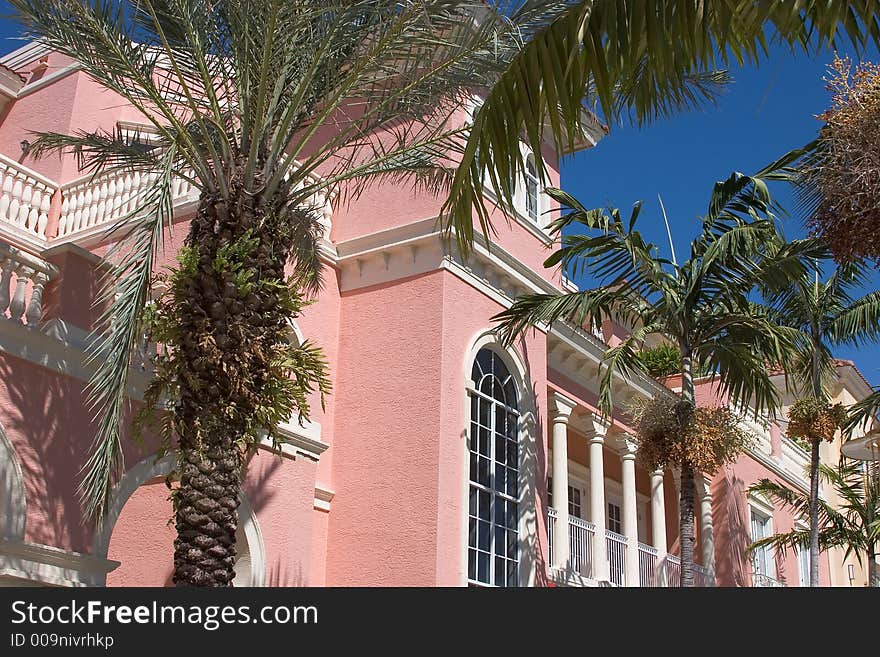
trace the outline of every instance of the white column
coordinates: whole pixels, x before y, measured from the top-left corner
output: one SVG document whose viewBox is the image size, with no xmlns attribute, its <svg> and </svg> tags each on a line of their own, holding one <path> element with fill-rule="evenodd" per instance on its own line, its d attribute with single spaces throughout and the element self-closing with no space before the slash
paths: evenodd
<svg viewBox="0 0 880 657">
<path fill-rule="evenodd" d="M 715 586 L 715 561 L 714 538 L 712 510 L 711 479 L 699 474 L 695 477 L 700 498 L 700 532 L 702 551 L 702 562 L 707 571 L 707 578 L 710 585 Z"/>
<path fill-rule="evenodd" d="M 664 491 L 664 474 L 662 469 L 651 472 L 651 498 L 652 538 L 653 546 L 657 551 L 657 561 L 656 586 L 666 586 L 666 568 L 667 546 Z"/>
<path fill-rule="evenodd" d="M 593 539 L 593 555 L 592 574 L 594 579 L 601 581 L 606 581 L 610 580 L 606 540 L 606 509 L 604 485 L 604 475 L 603 448 L 607 426 L 600 418 L 594 416 L 594 434 L 590 441 L 590 498 L 591 520 L 595 527 L 595 531 Z"/>
<path fill-rule="evenodd" d="M 637 506 L 635 466 L 635 445 L 630 439 L 623 439 L 622 444 L 621 458 L 622 466 L 622 485 L 623 489 L 622 528 L 627 540 L 625 567 L 625 586 L 636 587 L 640 586 L 639 575 L 638 533 Z"/>
<path fill-rule="evenodd" d="M 568 493 L 568 458 L 567 435 L 569 418 L 577 403 L 556 392 L 550 394 L 548 401 L 552 431 L 552 489 L 553 501 L 557 514 L 553 537 L 554 550 L 552 567 L 565 570 L 569 567 L 570 556 L 568 510 L 569 506 Z"/>
</svg>

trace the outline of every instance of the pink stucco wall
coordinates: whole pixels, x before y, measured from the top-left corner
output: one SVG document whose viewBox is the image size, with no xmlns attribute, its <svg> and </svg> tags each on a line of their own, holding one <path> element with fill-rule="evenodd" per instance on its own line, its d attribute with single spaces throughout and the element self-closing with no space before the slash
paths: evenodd
<svg viewBox="0 0 880 657">
<path fill-rule="evenodd" d="M 326 571 L 327 585 L 354 585 L 381 582 L 394 585 L 432 585 L 435 581 L 437 495 L 440 404 L 443 275 L 436 272 L 387 285 L 361 289 L 341 295 L 339 359 L 335 397 L 346 401 L 336 407 L 332 482 L 336 495 L 329 518 Z"/>
<path fill-rule="evenodd" d="M 751 586 L 751 561 L 746 549 L 750 541 L 750 515 L 746 490 L 763 477 L 790 486 L 758 462 L 746 455 L 741 455 L 733 464 L 723 467 L 712 480 L 714 534 L 716 557 L 716 573 L 719 586 Z M 796 554 L 791 549 L 783 553 L 775 552 L 776 579 L 790 586 L 798 586 L 798 567 Z M 772 515 L 772 526 L 774 533 L 785 533 L 794 527 L 795 519 L 790 510 L 776 506 Z M 828 552 L 820 552 L 820 586 L 830 586 Z"/>
</svg>

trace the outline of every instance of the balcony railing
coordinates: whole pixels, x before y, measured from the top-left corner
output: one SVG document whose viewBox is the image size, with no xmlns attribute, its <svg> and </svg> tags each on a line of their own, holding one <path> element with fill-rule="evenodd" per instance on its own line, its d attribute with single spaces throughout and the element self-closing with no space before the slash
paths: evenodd
<svg viewBox="0 0 880 657">
<path fill-rule="evenodd" d="M 45 239 L 52 199 L 57 189 L 57 185 L 36 173 L 4 156 L 0 155 L 0 225 L 12 226 L 30 236 Z"/>
<path fill-rule="evenodd" d="M 667 587 L 680 587 L 681 577 L 681 563 L 680 558 L 674 555 L 668 554 L 666 558 L 666 571 Z"/>
<path fill-rule="evenodd" d="M 680 587 L 681 583 L 681 561 L 679 556 L 669 554 L 666 558 L 666 574 L 668 587 Z M 694 582 L 694 587 L 706 587 L 715 586 L 707 568 L 699 564 L 693 564 Z"/>
<path fill-rule="evenodd" d="M 585 577 L 592 577 L 592 545 L 595 528 L 592 523 L 573 516 L 569 516 L 569 535 L 570 553 L 569 566 L 571 570 Z M 553 561 L 553 541 L 554 529 L 558 516 L 556 509 L 550 508 L 548 512 L 548 525 L 550 556 L 551 564 Z"/>
<path fill-rule="evenodd" d="M 761 573 L 752 573 L 752 587 L 784 587 L 783 583 L 769 575 Z"/>
<path fill-rule="evenodd" d="M 626 551 L 627 541 L 626 537 L 610 530 L 606 530 L 606 546 L 609 564 L 609 577 L 611 582 L 618 586 L 623 586 L 625 583 L 626 561 Z"/>
<path fill-rule="evenodd" d="M 639 582 L 641 587 L 656 587 L 657 549 L 639 542 L 638 548 L 639 556 Z"/>
<path fill-rule="evenodd" d="M 10 226 L 30 237 L 43 241 L 75 235 L 97 226 L 110 227 L 116 221 L 131 213 L 144 203 L 144 195 L 156 178 L 156 174 L 146 174 L 116 170 L 82 177 L 61 186 L 0 153 L 0 226 Z M 327 237 L 330 229 L 334 193 L 322 190 L 311 194 L 302 205 L 315 211 Z M 177 177 L 172 184 L 172 203 L 175 209 L 198 199 L 198 191 L 186 177 Z M 310 173 L 296 188 L 300 189 L 320 185 L 321 177 Z M 53 206 L 58 218 L 57 228 L 46 234 Z"/>
<path fill-rule="evenodd" d="M 715 583 L 711 579 L 709 570 L 700 564 L 693 564 L 694 582 L 695 587 L 706 587 L 715 586 Z"/>
<path fill-rule="evenodd" d="M 47 283 L 58 275 L 58 270 L 54 265 L 42 259 L 0 242 L 0 319 L 36 326 L 42 318 L 42 294 Z"/>
</svg>

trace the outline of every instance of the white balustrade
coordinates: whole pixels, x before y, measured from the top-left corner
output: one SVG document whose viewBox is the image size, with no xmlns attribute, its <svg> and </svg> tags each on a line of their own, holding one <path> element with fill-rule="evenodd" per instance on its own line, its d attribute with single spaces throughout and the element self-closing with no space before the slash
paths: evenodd
<svg viewBox="0 0 880 657">
<path fill-rule="evenodd" d="M 156 181 L 157 174 L 118 170 L 94 176 L 90 175 L 62 186 L 62 203 L 57 235 L 63 237 L 92 227 L 106 224 L 110 225 L 136 212 L 145 202 L 144 195 Z M 191 182 L 184 178 L 175 178 L 172 184 L 172 204 L 176 206 L 194 199 L 194 188 Z"/>
<path fill-rule="evenodd" d="M 36 326 L 42 319 L 42 299 L 45 286 L 59 274 L 57 268 L 50 263 L 5 244 L 0 244 L 0 319 Z"/>
<path fill-rule="evenodd" d="M 625 583 L 626 561 L 626 553 L 627 541 L 626 537 L 610 530 L 606 530 L 606 541 L 609 569 L 609 578 L 612 583 L 622 587 Z"/>
<path fill-rule="evenodd" d="M 681 562 L 679 557 L 674 555 L 668 554 L 666 558 L 666 567 L 667 587 L 680 587 L 681 579 Z"/>
<path fill-rule="evenodd" d="M 752 586 L 764 588 L 767 587 L 784 587 L 784 584 L 778 580 L 768 575 L 760 573 L 752 573 Z"/>
<path fill-rule="evenodd" d="M 656 570 L 658 550 L 653 547 L 639 542 L 638 546 L 639 562 L 639 585 L 642 587 L 652 587 L 656 586 Z"/>
<path fill-rule="evenodd" d="M 679 556 L 669 554 L 666 558 L 666 565 L 667 587 L 679 587 L 681 580 L 681 561 Z M 696 563 L 693 564 L 694 582 L 694 587 L 710 587 L 715 585 L 710 576 L 708 568 Z"/>
<path fill-rule="evenodd" d="M 571 569 L 585 577 L 592 577 L 592 548 L 595 529 L 593 524 L 580 518 L 569 516 L 569 537 L 571 553 L 570 559 Z"/>
<path fill-rule="evenodd" d="M 569 538 L 570 552 L 569 565 L 571 570 L 585 577 L 592 577 L 592 545 L 595 528 L 592 523 L 573 516 L 569 516 Z M 553 557 L 553 533 L 558 517 L 557 509 L 549 508 L 548 513 L 548 532 L 551 564 Z"/>
<path fill-rule="evenodd" d="M 85 176 L 62 186 L 62 202 L 57 235 L 63 237 L 97 226 L 115 222 L 135 212 L 144 202 L 144 195 L 157 179 L 155 174 L 119 170 L 101 174 Z M 333 209 L 331 204 L 335 194 L 320 190 L 310 195 L 303 205 L 319 213 L 319 221 L 324 228 L 325 236 L 329 234 Z M 198 191 L 188 177 L 176 177 L 172 183 L 172 202 L 175 207 L 197 199 Z M 297 185 L 297 190 L 321 182 L 318 177 L 310 176 Z"/>
<path fill-rule="evenodd" d="M 4 224 L 13 226 L 34 236 L 45 239 L 49 213 L 53 196 L 57 190 L 57 186 L 47 179 L 0 154 L 0 225 Z"/>
</svg>

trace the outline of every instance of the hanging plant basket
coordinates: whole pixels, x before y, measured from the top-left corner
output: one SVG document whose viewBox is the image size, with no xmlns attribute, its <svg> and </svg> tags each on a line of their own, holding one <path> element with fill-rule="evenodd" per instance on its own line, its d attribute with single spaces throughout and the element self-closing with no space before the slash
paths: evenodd
<svg viewBox="0 0 880 657">
<path fill-rule="evenodd" d="M 696 407 L 682 400 L 663 396 L 639 402 L 631 408 L 638 446 L 637 459 L 650 470 L 668 466 L 679 468 L 685 461 L 698 471 L 713 475 L 723 464 L 734 460 L 741 451 L 751 444 L 753 437 L 743 429 L 739 418 L 726 407 Z"/>
<path fill-rule="evenodd" d="M 789 420 L 788 431 L 789 438 L 804 440 L 810 443 L 814 440 L 825 441 L 832 441 L 837 430 L 844 425 L 847 415 L 846 409 L 841 403 L 834 404 L 812 397 L 797 400 L 790 409 L 788 415 Z"/>
</svg>

